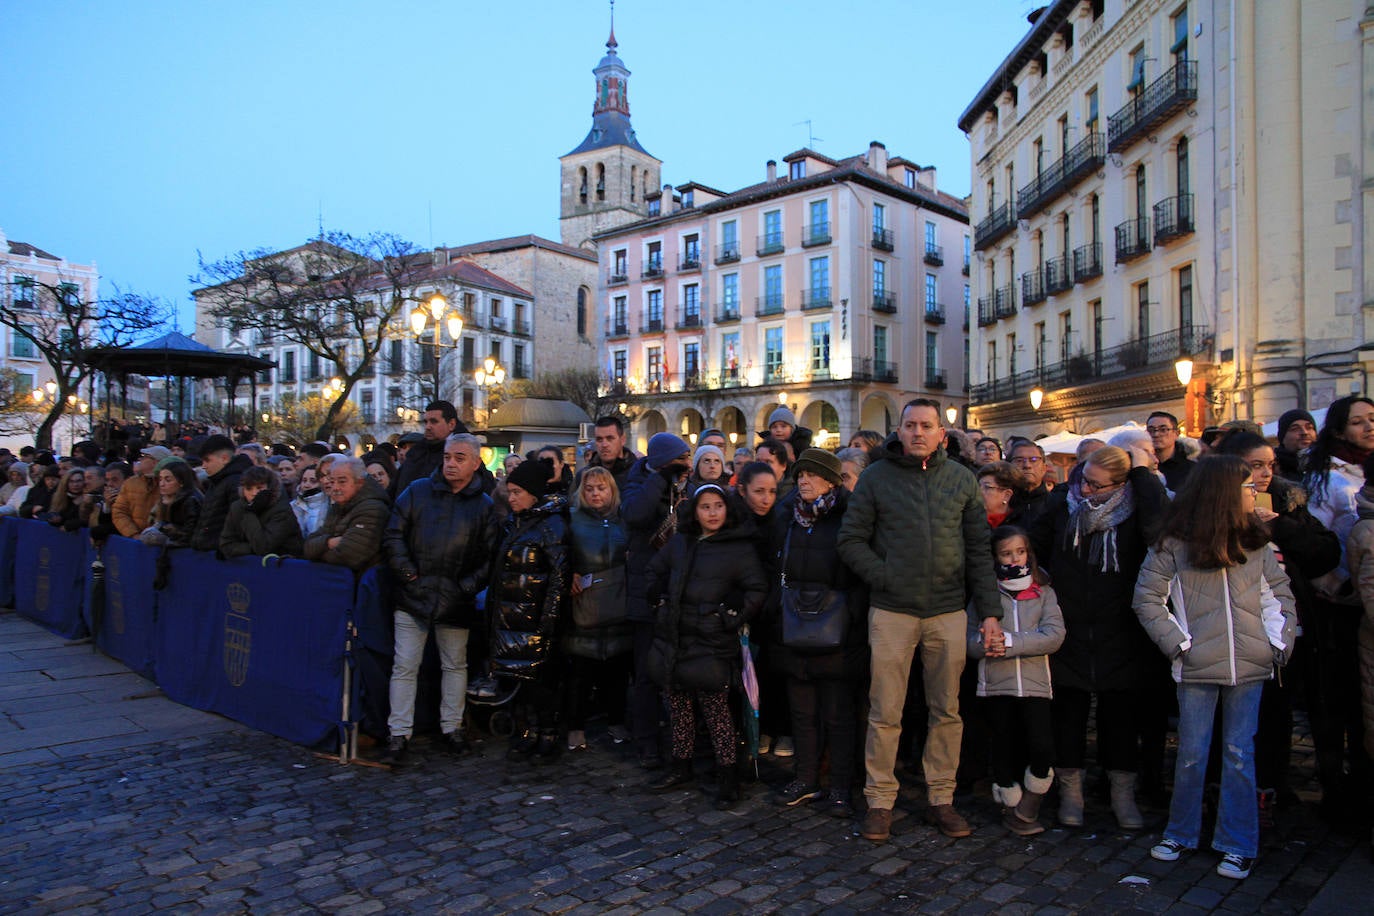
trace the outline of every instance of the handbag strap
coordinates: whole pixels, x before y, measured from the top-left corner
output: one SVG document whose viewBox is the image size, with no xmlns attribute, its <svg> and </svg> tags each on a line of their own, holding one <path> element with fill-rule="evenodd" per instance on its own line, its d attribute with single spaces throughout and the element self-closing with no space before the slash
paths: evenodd
<svg viewBox="0 0 1374 916">
<path fill-rule="evenodd" d="M 781 577 L 780 584 L 783 589 L 788 588 L 787 575 L 787 562 L 790 549 L 790 541 L 795 521 L 789 521 L 783 547 L 781 553 Z"/>
</svg>

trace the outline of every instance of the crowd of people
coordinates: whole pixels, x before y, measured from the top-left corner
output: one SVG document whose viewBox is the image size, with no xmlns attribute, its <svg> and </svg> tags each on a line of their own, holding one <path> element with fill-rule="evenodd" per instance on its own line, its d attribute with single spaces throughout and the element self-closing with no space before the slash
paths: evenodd
<svg viewBox="0 0 1374 916">
<path fill-rule="evenodd" d="M 1247 877 L 1276 807 L 1296 803 L 1289 775 L 1295 705 L 1309 717 L 1326 817 L 1367 824 L 1374 722 L 1374 628 L 1362 622 L 1374 595 L 1374 400 L 1356 395 L 1332 403 L 1321 427 L 1301 408 L 1282 414 L 1275 439 L 1243 421 L 1184 440 L 1176 418 L 1161 411 L 1107 441 L 1084 437 L 1071 461 L 1056 465 L 1034 440 L 945 429 L 936 401 L 909 401 L 893 434 L 860 431 L 837 453 L 818 448 L 785 405 L 774 411 L 756 449 L 728 450 L 721 430 L 704 430 L 692 444 L 666 431 L 652 436 L 642 457 L 629 450 L 622 420 L 603 416 L 581 462 L 554 445 L 507 458 L 499 478 L 481 464 L 481 445 L 444 400 L 427 406 L 423 429 L 356 459 L 315 443 L 297 452 L 209 434 L 193 447 L 137 442 L 104 454 L 85 442 L 64 458 L 28 451 L 10 457 L 0 511 L 107 538 L 115 533 L 155 545 L 239 555 L 299 556 L 356 570 L 388 569 L 395 606 L 388 720 L 374 724 L 380 760 L 403 767 L 412 755 L 421 660 L 432 636 L 440 663 L 437 746 L 457 755 L 473 751 L 472 704 L 509 703 L 516 724 L 506 756 L 540 765 L 586 750 L 588 722 L 603 716 L 609 738 L 633 752 L 654 792 L 676 791 L 709 765 L 717 808 L 738 805 L 748 757 L 765 753 L 793 766 L 772 800 L 861 819 L 862 837 L 888 839 L 902 762 L 926 788 L 928 822 L 950 838 L 972 833 L 954 797 L 988 779 L 1006 830 L 1025 837 L 1045 830 L 1041 801 L 1056 789 L 1058 824 L 1082 827 L 1091 790 L 1100 785 L 1121 830 L 1144 828 L 1138 798 L 1170 811 L 1154 857 L 1169 862 L 1200 846 L 1207 783 L 1220 783 L 1212 842 L 1223 877 Z M 1179 747 L 1169 794 L 1164 753 L 1173 720 Z"/>
</svg>

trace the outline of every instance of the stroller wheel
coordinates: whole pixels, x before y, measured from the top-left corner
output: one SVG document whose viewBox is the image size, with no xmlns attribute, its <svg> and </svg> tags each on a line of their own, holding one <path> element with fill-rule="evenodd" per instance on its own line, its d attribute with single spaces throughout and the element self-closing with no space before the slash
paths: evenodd
<svg viewBox="0 0 1374 916">
<path fill-rule="evenodd" d="M 490 716 L 488 726 L 490 732 L 494 737 L 503 738 L 508 738 L 513 735 L 515 728 L 514 718 L 510 712 L 505 710 L 495 710 Z"/>
</svg>

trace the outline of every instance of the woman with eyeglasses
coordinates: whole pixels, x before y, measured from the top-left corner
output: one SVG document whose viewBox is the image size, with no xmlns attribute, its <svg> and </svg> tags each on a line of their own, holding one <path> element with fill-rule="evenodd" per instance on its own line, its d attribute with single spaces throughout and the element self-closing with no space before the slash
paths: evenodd
<svg viewBox="0 0 1374 916">
<path fill-rule="evenodd" d="M 1012 499 L 1016 489 L 1017 481 L 1016 471 L 1009 463 L 996 461 L 984 465 L 978 469 L 976 476 L 987 514 L 989 525 L 994 529 L 1009 522 L 1009 518 L 1012 514 Z"/>
<path fill-rule="evenodd" d="M 1150 455 L 1107 445 L 1085 458 L 1077 484 L 1056 488 L 1047 498 L 1046 510 L 1036 519 L 1032 537 L 1037 557 L 1053 577 L 1067 630 L 1063 646 L 1051 658 L 1054 686 L 1053 711 L 1060 804 L 1057 818 L 1065 826 L 1083 825 L 1083 781 L 1090 702 L 1096 697 L 1097 763 L 1109 772 L 1112 810 L 1121 829 L 1140 829 L 1144 823 L 1135 801 L 1139 753 L 1140 711 L 1148 706 L 1143 685 L 1151 684 L 1158 657 L 1135 616 L 1132 603 L 1136 580 L 1150 543 L 1150 534 L 1168 502 L 1164 486 L 1150 470 Z"/>
</svg>

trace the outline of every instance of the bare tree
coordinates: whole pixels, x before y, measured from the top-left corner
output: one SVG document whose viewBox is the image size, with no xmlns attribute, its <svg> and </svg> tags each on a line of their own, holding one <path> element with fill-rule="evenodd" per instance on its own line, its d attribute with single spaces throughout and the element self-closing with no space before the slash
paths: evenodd
<svg viewBox="0 0 1374 916">
<path fill-rule="evenodd" d="M 299 396 L 293 392 L 287 392 L 276 402 L 263 409 L 264 416 L 258 425 L 259 439 L 266 442 L 284 442 L 298 448 L 316 439 L 316 433 L 331 407 L 343 400 L 332 401 L 319 393 Z M 334 437 L 363 431 L 364 426 L 359 411 L 352 402 L 346 402 L 336 411 L 333 427 Z"/>
<path fill-rule="evenodd" d="M 93 372 L 83 361 L 92 348 L 102 346 L 127 347 L 149 332 L 165 326 L 171 314 L 171 308 L 162 300 L 116 289 L 109 299 L 86 300 L 81 297 L 77 283 L 40 283 L 29 280 L 25 287 L 26 296 L 0 297 L 0 324 L 11 329 L 21 339 L 27 340 L 51 369 L 56 388 L 50 401 L 31 403 L 43 415 L 35 430 L 35 444 L 40 448 L 51 448 L 53 428 L 79 396 L 80 387 Z"/>
<path fill-rule="evenodd" d="M 591 368 L 570 368 L 556 372 L 545 373 L 533 379 L 510 382 L 506 386 L 508 398 L 527 397 L 566 400 L 576 404 L 594 418 L 619 412 L 616 397 L 600 394 L 603 386 L 601 373 Z"/>
<path fill-rule="evenodd" d="M 340 395 L 329 404 L 312 439 L 330 440 L 337 427 L 354 385 L 373 374 L 375 362 L 416 300 L 412 294 L 416 282 L 432 264 L 409 243 L 391 234 L 376 233 L 360 238 L 334 231 L 298 249 L 275 253 L 264 250 L 241 252 L 209 264 L 200 257 L 198 273 L 191 278 L 211 317 L 232 333 L 259 331 L 264 339 L 297 344 L 335 366 L 335 374 L 344 382 Z"/>
</svg>

